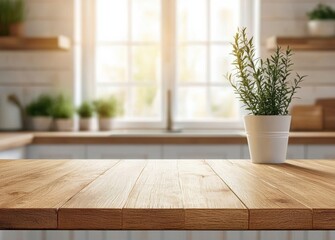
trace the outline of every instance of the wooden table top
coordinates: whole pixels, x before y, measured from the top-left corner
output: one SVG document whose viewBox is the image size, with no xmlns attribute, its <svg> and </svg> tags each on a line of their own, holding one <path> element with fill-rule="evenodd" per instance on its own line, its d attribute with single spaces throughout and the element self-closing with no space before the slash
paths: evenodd
<svg viewBox="0 0 335 240">
<path fill-rule="evenodd" d="M 256 165 L 247 160 L 19 160 L 15 161 L 0 160 L 0 229 L 118 229 L 133 230 L 150 229 L 154 230 L 171 229 L 209 229 L 235 229 L 239 230 L 256 229 L 335 229 L 335 160 L 291 160 L 282 165 Z"/>
</svg>

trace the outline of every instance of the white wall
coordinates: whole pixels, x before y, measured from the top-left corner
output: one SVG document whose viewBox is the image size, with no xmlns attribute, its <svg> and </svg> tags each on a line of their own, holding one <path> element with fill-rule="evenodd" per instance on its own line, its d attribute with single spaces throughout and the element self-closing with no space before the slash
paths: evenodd
<svg viewBox="0 0 335 240">
<path fill-rule="evenodd" d="M 73 50 L 65 52 L 61 51 L 23 51 L 0 51 L 0 94 L 5 93 L 16 93 L 24 103 L 28 102 L 38 94 L 44 92 L 57 92 L 61 89 L 71 94 L 73 90 Z M 26 21 L 24 27 L 26 36 L 51 36 L 64 35 L 72 39 L 74 34 L 74 0 L 26 0 L 27 6 L 27 12 Z"/>
<path fill-rule="evenodd" d="M 261 46 L 261 53 L 262 57 L 268 56 L 271 52 L 267 51 L 265 46 L 265 42 L 268 37 L 276 35 L 279 36 L 303 36 L 307 35 L 307 29 L 306 25 L 308 20 L 306 13 L 315 7 L 319 3 L 329 4 L 335 8 L 335 0 L 261 0 L 260 32 Z M 295 103 L 300 104 L 313 104 L 316 98 L 335 97 L 335 52 L 312 51 L 312 52 L 301 51 L 295 53 L 293 61 L 294 61 L 294 70 L 302 75 L 308 75 L 308 76 L 303 84 L 303 88 L 299 90 L 298 94 L 300 98 L 295 100 Z"/>
</svg>

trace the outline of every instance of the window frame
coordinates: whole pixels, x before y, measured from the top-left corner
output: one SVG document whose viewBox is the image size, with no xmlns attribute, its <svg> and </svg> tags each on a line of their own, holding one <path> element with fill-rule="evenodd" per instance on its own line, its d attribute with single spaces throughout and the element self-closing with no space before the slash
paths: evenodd
<svg viewBox="0 0 335 240">
<path fill-rule="evenodd" d="M 176 109 L 175 93 L 177 81 L 177 47 L 176 32 L 177 34 L 176 17 L 177 12 L 176 5 L 176 0 L 160 0 L 161 4 L 161 70 L 161 114 L 162 118 L 161 121 L 153 120 L 138 121 L 126 120 L 121 120 L 115 119 L 115 129 L 164 129 L 167 124 L 167 91 L 171 91 L 173 100 L 172 109 Z M 81 58 L 80 58 L 82 86 L 81 87 L 81 99 L 90 100 L 94 99 L 94 94 L 96 85 L 95 78 L 95 50 L 96 46 L 95 39 L 96 14 L 95 5 L 95 0 L 86 0 L 81 2 L 80 30 Z M 243 127 L 242 118 L 237 121 L 223 120 L 206 120 L 182 121 L 174 120 L 174 125 L 179 128 L 186 129 L 240 129 Z M 255 16 L 259 7 L 259 0 L 240 0 L 240 13 L 239 26 L 246 26 L 251 34 L 255 35 L 256 43 L 258 43 L 258 31 L 257 27 L 258 23 Z M 241 116 L 245 115 L 245 111 L 240 107 Z"/>
</svg>

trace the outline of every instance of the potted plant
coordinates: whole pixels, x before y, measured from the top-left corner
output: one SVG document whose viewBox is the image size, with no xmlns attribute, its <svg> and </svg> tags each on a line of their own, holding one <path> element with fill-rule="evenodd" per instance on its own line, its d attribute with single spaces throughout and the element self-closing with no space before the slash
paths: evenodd
<svg viewBox="0 0 335 240">
<path fill-rule="evenodd" d="M 71 101 L 71 100 L 63 95 L 59 95 L 55 100 L 52 111 L 52 115 L 55 120 L 55 124 L 56 130 L 61 131 L 73 131 L 75 127 L 74 120 L 74 114 L 75 110 Z"/>
<path fill-rule="evenodd" d="M 271 57 L 264 60 L 255 57 L 255 48 L 253 42 L 253 38 L 248 39 L 245 28 L 238 31 L 234 37 L 233 50 L 232 54 L 235 59 L 233 63 L 234 69 L 232 73 L 226 76 L 240 100 L 244 105 L 246 110 L 251 114 L 244 117 L 244 121 L 251 158 L 253 163 L 284 163 L 286 156 L 291 118 L 288 114 L 290 104 L 304 77 L 298 74 L 294 77 L 290 78 L 292 71 L 292 64 L 291 60 L 292 54 L 290 48 L 283 52 L 279 46 Z"/>
<path fill-rule="evenodd" d="M 118 111 L 118 106 L 117 101 L 115 97 L 110 97 L 108 98 L 103 98 L 96 101 L 95 102 L 95 107 L 99 120 L 99 129 L 103 131 L 107 131 L 112 129 L 113 123 L 113 118 L 117 115 Z"/>
<path fill-rule="evenodd" d="M 307 14 L 309 18 L 308 27 L 308 31 L 310 36 L 319 37 L 326 37 L 335 36 L 335 11 L 329 6 L 321 4 L 320 3 L 317 7 Z"/>
<path fill-rule="evenodd" d="M 0 0 L 0 36 L 8 36 L 9 34 L 9 28 L 11 16 L 11 1 L 9 0 Z"/>
<path fill-rule="evenodd" d="M 20 37 L 23 35 L 23 24 L 25 11 L 25 7 L 24 0 L 13 0 L 9 1 L 11 2 L 10 9 L 11 7 L 11 14 L 9 28 L 9 32 L 11 36 Z"/>
<path fill-rule="evenodd" d="M 47 95 L 44 94 L 39 96 L 36 100 L 32 101 L 26 108 L 26 112 L 29 117 L 30 117 L 32 130 L 37 131 L 46 131 L 50 130 L 52 123 L 52 118 L 51 113 L 53 106 L 54 101 L 53 98 Z"/>
<path fill-rule="evenodd" d="M 77 112 L 80 118 L 79 125 L 80 130 L 86 131 L 90 131 L 94 130 L 95 125 L 94 124 L 94 118 L 93 118 L 95 110 L 93 105 L 90 103 L 86 101 L 82 103 L 77 110 Z"/>
</svg>

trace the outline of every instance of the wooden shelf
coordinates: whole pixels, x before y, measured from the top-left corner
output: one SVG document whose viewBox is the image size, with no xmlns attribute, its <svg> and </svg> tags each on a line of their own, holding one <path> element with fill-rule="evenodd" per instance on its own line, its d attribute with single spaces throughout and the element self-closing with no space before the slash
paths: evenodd
<svg viewBox="0 0 335 240">
<path fill-rule="evenodd" d="M 276 48 L 278 46 L 277 45 L 285 47 L 290 46 L 290 48 L 294 50 L 305 51 L 335 51 L 335 37 L 329 37 L 325 38 L 325 37 L 321 38 L 321 37 L 317 38 L 313 37 L 286 37 L 274 36 L 269 38 L 268 37 L 266 44 L 267 49 L 271 50 Z"/>
<path fill-rule="evenodd" d="M 70 47 L 70 39 L 64 36 L 56 36 L 54 37 L 27 37 L 23 38 L 11 37 L 0 37 L 0 49 L 3 50 L 68 50 Z"/>
</svg>

